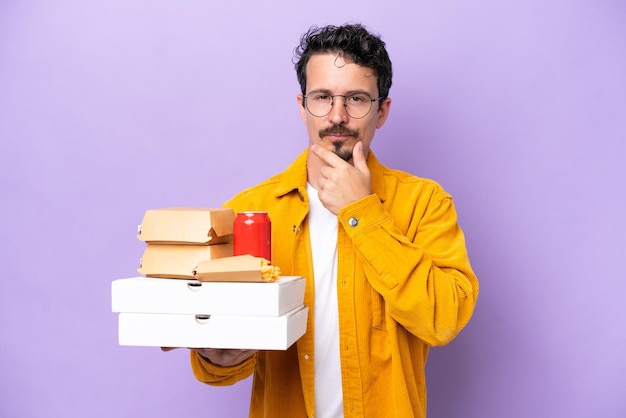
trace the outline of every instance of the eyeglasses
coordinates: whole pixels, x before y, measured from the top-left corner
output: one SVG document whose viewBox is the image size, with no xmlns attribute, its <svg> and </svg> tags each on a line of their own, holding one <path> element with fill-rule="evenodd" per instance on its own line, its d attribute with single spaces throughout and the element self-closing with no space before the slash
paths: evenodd
<svg viewBox="0 0 626 418">
<path fill-rule="evenodd" d="M 372 103 L 383 99 L 383 97 L 372 99 L 370 95 L 366 93 L 354 93 L 347 95 L 332 95 L 322 92 L 314 92 L 304 96 L 304 104 L 309 113 L 316 117 L 323 117 L 328 115 L 331 111 L 334 104 L 335 97 L 342 97 L 344 100 L 344 107 L 348 116 L 354 119 L 359 119 L 368 115 L 372 107 Z"/>
</svg>

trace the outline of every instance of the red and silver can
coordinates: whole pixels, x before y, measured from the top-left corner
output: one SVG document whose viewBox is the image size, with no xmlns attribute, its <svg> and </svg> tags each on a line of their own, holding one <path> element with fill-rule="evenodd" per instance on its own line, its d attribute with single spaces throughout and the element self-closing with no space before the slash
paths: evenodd
<svg viewBox="0 0 626 418">
<path fill-rule="evenodd" d="M 238 212 L 234 222 L 233 230 L 234 252 L 234 256 L 248 254 L 258 257 L 261 257 L 271 261 L 271 222 L 267 212 L 246 211 L 248 212 Z"/>
</svg>

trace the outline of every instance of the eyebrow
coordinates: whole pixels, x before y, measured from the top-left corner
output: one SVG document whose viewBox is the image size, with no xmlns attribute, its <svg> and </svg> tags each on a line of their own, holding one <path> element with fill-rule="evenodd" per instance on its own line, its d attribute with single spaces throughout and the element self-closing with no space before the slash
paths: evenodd
<svg viewBox="0 0 626 418">
<path fill-rule="evenodd" d="M 371 97 L 373 96 L 370 92 L 363 90 L 352 90 L 341 96 L 348 96 L 354 94 L 366 94 Z M 327 89 L 316 89 L 307 93 L 307 95 L 315 93 L 322 93 L 330 95 L 334 95 L 333 92 Z"/>
</svg>

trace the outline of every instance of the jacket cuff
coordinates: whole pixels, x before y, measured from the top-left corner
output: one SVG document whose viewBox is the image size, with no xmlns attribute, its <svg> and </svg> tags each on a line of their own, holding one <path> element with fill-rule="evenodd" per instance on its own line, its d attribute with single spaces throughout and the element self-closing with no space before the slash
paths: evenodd
<svg viewBox="0 0 626 418">
<path fill-rule="evenodd" d="M 256 355 L 252 356 L 241 363 L 233 366 L 219 366 L 212 363 L 207 359 L 203 357 L 194 350 L 190 350 L 190 358 L 193 373 L 197 380 L 211 385 L 220 386 L 226 386 L 231 385 L 250 376 L 253 373 L 256 361 Z"/>
<path fill-rule="evenodd" d="M 342 225 L 348 236 L 352 237 L 366 232 L 381 225 L 386 220 L 390 217 L 389 213 L 385 210 L 379 198 L 376 194 L 371 194 L 341 209 L 338 214 L 338 220 Z"/>
</svg>

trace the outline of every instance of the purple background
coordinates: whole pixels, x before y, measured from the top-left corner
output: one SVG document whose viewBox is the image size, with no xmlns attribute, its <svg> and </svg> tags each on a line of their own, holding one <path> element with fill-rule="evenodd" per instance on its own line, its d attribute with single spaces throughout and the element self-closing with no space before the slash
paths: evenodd
<svg viewBox="0 0 626 418">
<path fill-rule="evenodd" d="M 225 388 L 213 388 L 194 381 L 185 349 L 165 354 L 154 348 L 120 347 L 117 343 L 117 319 L 110 306 L 110 281 L 135 275 L 144 246 L 134 235 L 146 209 L 170 206 L 217 206 L 237 191 L 283 169 L 308 143 L 295 98 L 299 90 L 290 59 L 300 34 L 311 25 L 360 21 L 383 35 L 395 66 L 391 116 L 372 144 L 377 155 L 388 165 L 438 180 L 455 198 L 472 261 L 482 286 L 474 318 L 453 344 L 432 350 L 429 362 L 429 418 L 626 417 L 626 325 L 626 224 L 624 217 L 626 186 L 626 5 L 619 0 L 417 1 L 300 2 L 212 1 L 68 1 L 26 2 L 3 0 L 0 4 L 0 135 L 2 274 L 0 285 L 0 417 L 244 417 L 247 413 L 250 380 Z"/>
</svg>

